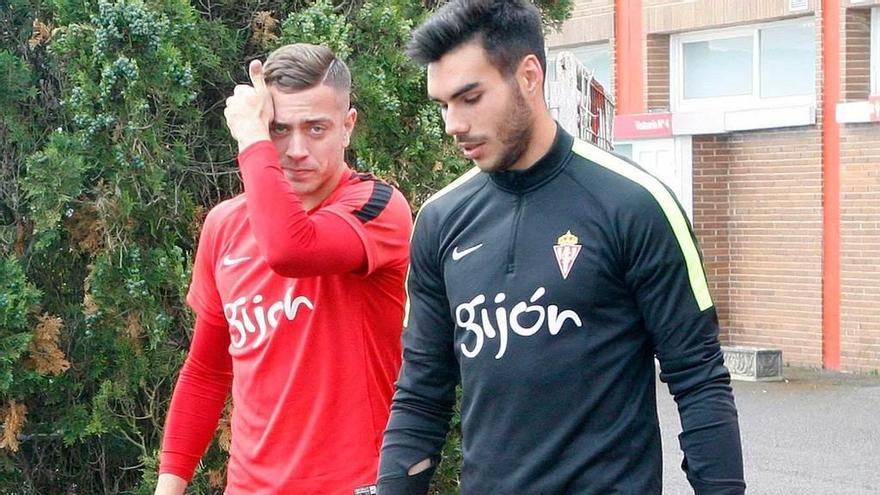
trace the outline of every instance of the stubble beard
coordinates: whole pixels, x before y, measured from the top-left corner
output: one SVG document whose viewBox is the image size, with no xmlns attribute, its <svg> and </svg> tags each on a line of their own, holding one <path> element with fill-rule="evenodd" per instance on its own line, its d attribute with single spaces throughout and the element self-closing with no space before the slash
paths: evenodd
<svg viewBox="0 0 880 495">
<path fill-rule="evenodd" d="M 514 82 L 511 82 L 512 101 L 509 111 L 504 113 L 509 115 L 499 127 L 498 136 L 502 149 L 498 158 L 488 169 L 492 172 L 502 172 L 508 170 L 521 158 L 528 148 L 532 137 L 532 112 L 527 102 Z"/>
</svg>

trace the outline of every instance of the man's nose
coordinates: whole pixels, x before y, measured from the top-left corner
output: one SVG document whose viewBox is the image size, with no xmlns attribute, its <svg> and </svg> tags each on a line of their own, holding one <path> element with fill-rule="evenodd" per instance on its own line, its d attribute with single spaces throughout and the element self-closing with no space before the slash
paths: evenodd
<svg viewBox="0 0 880 495">
<path fill-rule="evenodd" d="M 445 133 L 453 136 L 466 134 L 469 130 L 469 126 L 463 112 L 450 106 L 444 112 Z"/>
<path fill-rule="evenodd" d="M 306 143 L 306 139 L 297 132 L 292 132 L 285 154 L 293 160 L 301 160 L 307 157 L 309 153 Z"/>
</svg>

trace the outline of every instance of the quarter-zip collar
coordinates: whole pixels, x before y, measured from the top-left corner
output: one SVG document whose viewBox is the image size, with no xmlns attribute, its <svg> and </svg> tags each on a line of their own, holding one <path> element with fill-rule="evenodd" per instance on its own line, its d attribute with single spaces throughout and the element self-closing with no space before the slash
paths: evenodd
<svg viewBox="0 0 880 495">
<path fill-rule="evenodd" d="M 530 191 L 539 187 L 556 176 L 564 167 L 570 155 L 573 143 L 573 137 L 564 130 L 558 124 L 554 141 L 547 153 L 526 170 L 509 170 L 501 172 L 489 173 L 491 180 L 500 188 L 516 193 L 522 193 Z"/>
</svg>

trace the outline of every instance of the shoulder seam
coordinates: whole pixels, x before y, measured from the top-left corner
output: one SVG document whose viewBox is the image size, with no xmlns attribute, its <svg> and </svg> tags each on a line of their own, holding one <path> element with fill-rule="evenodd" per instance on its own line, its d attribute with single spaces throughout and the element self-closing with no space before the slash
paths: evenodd
<svg viewBox="0 0 880 495">
<path fill-rule="evenodd" d="M 362 223 L 366 223 L 376 218 L 385 210 L 393 195 L 394 190 L 390 185 L 380 180 L 374 180 L 372 192 L 366 202 L 358 209 L 351 211 Z"/>
</svg>

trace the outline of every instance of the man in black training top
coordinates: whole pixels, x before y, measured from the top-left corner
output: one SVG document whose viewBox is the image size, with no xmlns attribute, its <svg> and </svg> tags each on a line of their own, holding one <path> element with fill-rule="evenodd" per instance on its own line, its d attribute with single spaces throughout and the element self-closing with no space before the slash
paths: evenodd
<svg viewBox="0 0 880 495">
<path fill-rule="evenodd" d="M 417 61 L 427 65 L 428 94 L 440 107 L 447 131 L 477 167 L 426 201 L 417 219 L 411 247 L 408 320 L 404 336 L 404 359 L 381 452 L 378 489 L 380 495 L 424 494 L 444 443 L 459 381 L 462 386 L 462 495 L 542 494 L 660 494 L 662 489 L 661 444 L 656 407 L 654 357 L 659 358 L 662 378 L 677 401 L 682 427 L 683 469 L 697 494 L 742 494 L 745 490 L 737 412 L 719 344 L 717 318 L 694 236 L 679 204 L 659 181 L 630 162 L 570 136 L 552 120 L 542 96 L 546 65 L 540 11 L 524 0 L 450 1 L 414 33 L 408 52 Z"/>
</svg>

